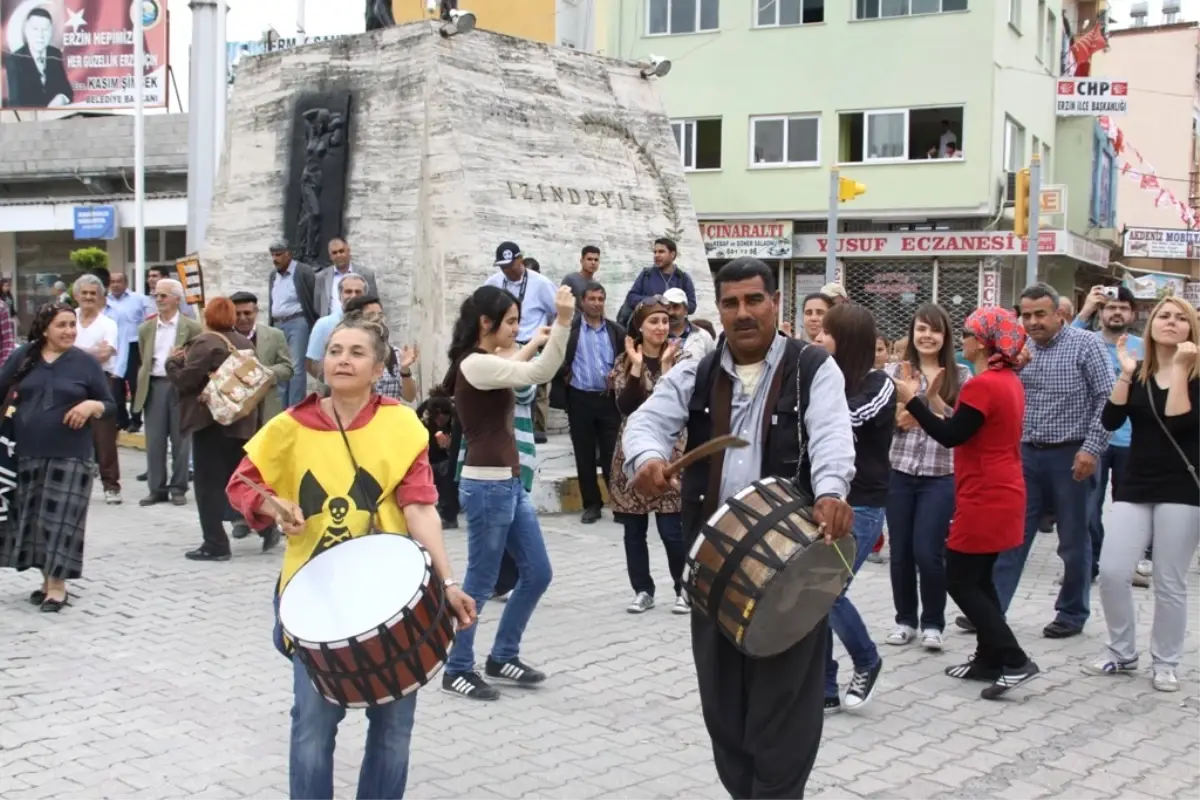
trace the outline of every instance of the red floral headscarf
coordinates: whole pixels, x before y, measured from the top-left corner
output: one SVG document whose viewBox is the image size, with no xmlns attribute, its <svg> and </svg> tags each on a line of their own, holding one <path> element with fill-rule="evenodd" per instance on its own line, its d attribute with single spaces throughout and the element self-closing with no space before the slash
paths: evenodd
<svg viewBox="0 0 1200 800">
<path fill-rule="evenodd" d="M 979 344 L 993 351 L 988 361 L 989 369 L 1011 368 L 1016 365 L 1018 356 L 1025 344 L 1026 335 L 1022 325 L 1014 313 L 1003 307 L 996 306 L 978 308 L 965 320 L 963 329 L 972 333 Z"/>
</svg>

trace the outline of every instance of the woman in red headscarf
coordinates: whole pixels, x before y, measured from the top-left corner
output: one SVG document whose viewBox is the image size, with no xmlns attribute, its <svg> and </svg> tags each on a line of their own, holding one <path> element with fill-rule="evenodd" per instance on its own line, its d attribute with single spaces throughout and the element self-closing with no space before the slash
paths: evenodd
<svg viewBox="0 0 1200 800">
<path fill-rule="evenodd" d="M 962 386 L 953 415 L 946 420 L 936 416 L 917 398 L 918 380 L 896 380 L 898 400 L 936 442 L 955 449 L 955 512 L 946 546 L 947 591 L 977 630 L 977 651 L 968 663 L 947 668 L 946 675 L 962 679 L 987 681 L 991 684 L 981 692 L 984 699 L 995 699 L 1039 674 L 1039 667 L 1023 652 L 1005 619 L 992 578 L 993 567 L 998 554 L 1023 543 L 1026 505 L 1020 450 L 1024 408 L 1024 390 L 1014 370 L 1026 336 L 1016 316 L 1006 308 L 992 307 L 976 309 L 965 321 L 962 336 L 964 356 L 973 363 L 976 377 Z M 930 382 L 928 394 L 936 393 L 943 376 L 939 372 Z"/>
</svg>

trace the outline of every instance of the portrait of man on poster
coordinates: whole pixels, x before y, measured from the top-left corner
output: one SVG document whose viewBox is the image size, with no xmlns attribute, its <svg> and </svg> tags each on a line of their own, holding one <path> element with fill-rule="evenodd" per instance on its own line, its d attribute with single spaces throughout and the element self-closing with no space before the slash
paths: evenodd
<svg viewBox="0 0 1200 800">
<path fill-rule="evenodd" d="M 61 49 L 52 45 L 55 35 L 55 21 L 49 9 L 43 5 L 34 5 L 21 19 L 20 8 L 10 19 L 5 39 L 11 49 L 3 54 L 3 68 L 5 73 L 7 90 L 4 106 L 10 108 L 50 108 L 69 105 L 73 101 L 74 93 L 67 76 Z M 21 32 L 17 38 L 22 44 L 14 48 L 13 26 Z"/>
</svg>

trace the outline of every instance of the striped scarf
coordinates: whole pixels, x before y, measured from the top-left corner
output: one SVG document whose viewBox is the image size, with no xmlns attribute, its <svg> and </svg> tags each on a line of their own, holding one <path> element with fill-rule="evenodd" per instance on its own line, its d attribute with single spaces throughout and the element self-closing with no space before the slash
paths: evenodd
<svg viewBox="0 0 1200 800">
<path fill-rule="evenodd" d="M 528 386 L 515 389 L 514 430 L 520 464 L 522 484 L 527 492 L 531 492 L 536 464 L 536 448 L 534 426 L 532 414 L 532 406 L 536 397 L 537 386 Z M 466 456 L 465 440 L 464 445 L 459 449 L 455 477 L 456 481 L 460 479 Z"/>
</svg>

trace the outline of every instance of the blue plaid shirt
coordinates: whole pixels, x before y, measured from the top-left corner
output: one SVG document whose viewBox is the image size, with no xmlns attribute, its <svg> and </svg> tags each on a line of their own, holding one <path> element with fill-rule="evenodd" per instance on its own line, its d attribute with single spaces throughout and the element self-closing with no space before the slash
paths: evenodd
<svg viewBox="0 0 1200 800">
<path fill-rule="evenodd" d="M 577 390 L 591 392 L 601 392 L 606 390 L 608 378 L 614 364 L 615 356 L 606 321 L 594 328 L 585 320 L 581 320 L 576 351 L 571 367 L 571 386 Z"/>
<path fill-rule="evenodd" d="M 1097 457 L 1106 449 L 1111 435 L 1100 426 L 1099 417 L 1116 381 L 1104 344 L 1092 333 L 1066 325 L 1044 346 L 1030 339 L 1032 360 L 1019 372 L 1026 398 L 1022 442 L 1048 444 L 1083 441 L 1083 450 Z"/>
</svg>

